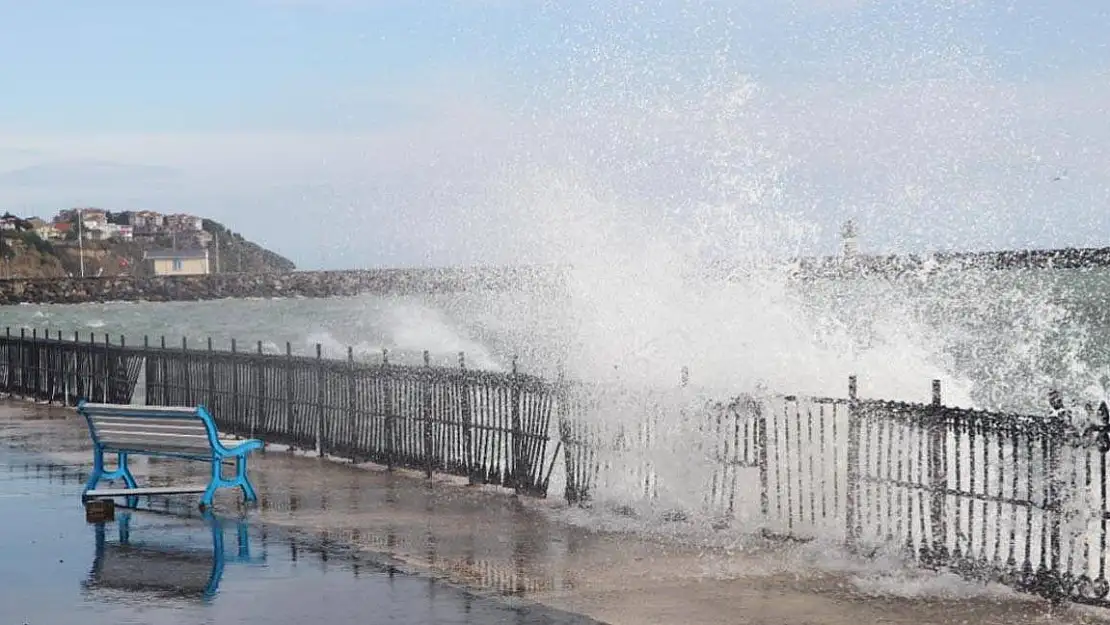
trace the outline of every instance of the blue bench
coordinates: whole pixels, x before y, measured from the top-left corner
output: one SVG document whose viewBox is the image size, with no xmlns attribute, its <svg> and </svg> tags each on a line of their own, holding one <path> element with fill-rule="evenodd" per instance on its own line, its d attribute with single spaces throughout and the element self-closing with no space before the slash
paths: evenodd
<svg viewBox="0 0 1110 625">
<path fill-rule="evenodd" d="M 262 442 L 254 439 L 236 440 L 221 437 L 211 416 L 204 407 L 161 407 L 81 402 L 76 410 L 86 419 L 93 445 L 93 468 L 82 494 L 82 501 L 101 498 L 127 497 L 130 503 L 140 496 L 201 493 L 200 506 L 202 510 L 211 507 L 216 490 L 223 487 L 240 487 L 245 501 L 257 501 L 257 495 L 247 476 L 247 457 L 250 452 L 262 447 Z M 209 462 L 211 466 L 211 476 L 207 484 L 163 487 L 139 487 L 128 466 L 129 455 L 159 456 Z M 101 480 L 122 480 L 127 488 L 96 489 Z M 105 470 L 104 454 L 116 454 L 118 461 L 115 470 Z M 223 464 L 234 460 L 235 469 L 234 478 L 224 478 Z"/>
</svg>

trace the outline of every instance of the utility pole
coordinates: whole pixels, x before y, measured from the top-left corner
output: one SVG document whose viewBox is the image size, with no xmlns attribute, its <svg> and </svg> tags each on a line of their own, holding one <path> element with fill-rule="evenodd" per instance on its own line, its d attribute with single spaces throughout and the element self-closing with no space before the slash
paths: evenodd
<svg viewBox="0 0 1110 625">
<path fill-rule="evenodd" d="M 83 241 L 84 237 L 83 232 L 83 209 L 78 207 L 78 231 L 79 247 L 80 269 L 81 277 L 85 278 L 85 261 L 83 249 Z"/>
</svg>

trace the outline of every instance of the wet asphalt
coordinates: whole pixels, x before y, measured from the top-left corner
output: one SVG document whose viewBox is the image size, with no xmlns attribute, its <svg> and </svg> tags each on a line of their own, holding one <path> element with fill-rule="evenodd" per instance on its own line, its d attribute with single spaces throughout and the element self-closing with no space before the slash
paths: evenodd
<svg viewBox="0 0 1110 625">
<path fill-rule="evenodd" d="M 387 623 L 396 624 L 585 624 L 598 622 L 511 598 L 483 597 L 455 585 L 409 573 L 344 550 L 297 538 L 292 532 L 246 517 L 218 514 L 206 518 L 186 505 L 160 505 L 132 510 L 117 507 L 114 521 L 88 523 L 78 497 L 82 476 L 81 467 L 48 464 L 32 454 L 0 444 L 0 517 L 4 530 L 0 536 L 0 623 L 109 625 L 130 623 L 219 624 Z"/>
</svg>

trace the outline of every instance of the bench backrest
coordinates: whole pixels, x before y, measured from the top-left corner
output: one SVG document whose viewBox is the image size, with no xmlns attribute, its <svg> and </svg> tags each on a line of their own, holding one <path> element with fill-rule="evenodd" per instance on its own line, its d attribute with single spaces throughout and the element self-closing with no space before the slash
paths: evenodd
<svg viewBox="0 0 1110 625">
<path fill-rule="evenodd" d="M 147 451 L 173 453 L 211 453 L 217 436 L 215 425 L 203 407 L 162 407 L 88 403 L 78 404 L 78 412 L 86 418 L 93 440 L 102 447 L 113 450 L 126 451 Z"/>
</svg>

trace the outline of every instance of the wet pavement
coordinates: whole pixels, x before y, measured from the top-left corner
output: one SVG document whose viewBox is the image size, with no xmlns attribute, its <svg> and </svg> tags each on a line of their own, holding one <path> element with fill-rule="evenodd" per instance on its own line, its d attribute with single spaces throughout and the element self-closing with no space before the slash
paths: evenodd
<svg viewBox="0 0 1110 625">
<path fill-rule="evenodd" d="M 558 502 L 516 498 L 492 488 L 468 487 L 449 477 L 435 480 L 272 450 L 252 457 L 251 474 L 262 501 L 245 509 L 229 491 L 217 498 L 215 519 L 201 517 L 192 497 L 152 498 L 135 511 L 118 510 L 115 522 L 87 525 L 78 495 L 91 458 L 86 428 L 71 409 L 7 401 L 0 404 L 0 514 L 8 531 L 0 539 L 0 623 L 302 623 L 314 619 L 335 623 L 661 623 L 814 624 L 1107 623 L 1104 613 L 1071 607 L 1055 608 L 1030 598 L 937 575 L 880 570 L 865 562 L 839 559 L 814 546 L 789 546 L 749 538 L 710 548 L 703 542 L 598 530 L 600 520 L 562 509 Z M 204 482 L 205 464 L 135 458 L 131 465 L 141 484 Z"/>
<path fill-rule="evenodd" d="M 467 624 L 586 623 L 591 621 L 538 606 L 515 606 L 503 600 L 479 597 L 465 589 L 329 551 L 300 541 L 289 532 L 246 518 L 218 515 L 208 518 L 187 510 L 128 510 L 118 507 L 113 522 L 87 524 L 79 502 L 73 497 L 83 477 L 71 468 L 48 465 L 24 452 L 0 447 L 0 514 L 5 519 L 0 548 L 0 623 L 63 624 L 257 623 L 300 624 L 325 619 L 330 623 Z"/>
</svg>

